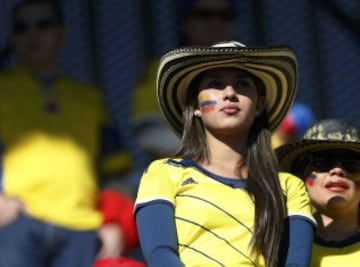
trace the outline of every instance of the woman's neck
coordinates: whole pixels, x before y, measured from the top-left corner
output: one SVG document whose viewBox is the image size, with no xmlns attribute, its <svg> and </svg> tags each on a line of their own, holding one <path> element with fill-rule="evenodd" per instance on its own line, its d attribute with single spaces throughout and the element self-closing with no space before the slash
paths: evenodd
<svg viewBox="0 0 360 267">
<path fill-rule="evenodd" d="M 245 164 L 244 151 L 246 146 L 244 142 L 239 137 L 235 138 L 227 138 L 229 139 L 222 138 L 220 139 L 216 137 L 212 136 L 208 136 L 207 140 L 209 149 L 209 157 L 208 161 L 200 163 L 203 167 L 216 174 L 230 178 L 238 179 L 240 177 L 247 177 L 247 170 Z"/>
</svg>

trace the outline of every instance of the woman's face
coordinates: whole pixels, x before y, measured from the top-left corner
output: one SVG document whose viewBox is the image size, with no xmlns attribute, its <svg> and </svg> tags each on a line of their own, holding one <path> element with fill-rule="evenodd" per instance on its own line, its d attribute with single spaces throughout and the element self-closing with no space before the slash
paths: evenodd
<svg viewBox="0 0 360 267">
<path fill-rule="evenodd" d="M 201 116 L 205 129 L 215 133 L 231 135 L 237 135 L 240 133 L 247 133 L 253 123 L 255 117 L 262 112 L 264 99 L 258 95 L 257 89 L 254 81 L 251 75 L 244 71 L 234 68 L 220 68 L 207 71 L 202 74 L 199 85 L 198 106 L 194 115 Z"/>
<path fill-rule="evenodd" d="M 356 153 L 344 150 L 337 150 L 335 151 L 326 151 L 314 153 L 311 157 L 310 166 L 312 170 L 311 174 L 305 180 L 306 185 L 314 206 L 318 209 L 329 210 L 343 212 L 347 210 L 357 210 L 360 199 L 360 156 Z"/>
</svg>

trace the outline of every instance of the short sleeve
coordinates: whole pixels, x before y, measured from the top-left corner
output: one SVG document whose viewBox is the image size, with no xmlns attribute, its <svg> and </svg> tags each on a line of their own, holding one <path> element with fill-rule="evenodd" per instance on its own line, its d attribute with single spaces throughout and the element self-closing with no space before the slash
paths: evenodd
<svg viewBox="0 0 360 267">
<path fill-rule="evenodd" d="M 301 179 L 289 173 L 280 173 L 280 180 L 281 186 L 286 196 L 287 215 L 291 218 L 294 217 L 301 217 L 315 225 L 316 225 L 316 222 L 312 215 L 312 211 L 310 199 L 304 183 Z"/>
<path fill-rule="evenodd" d="M 156 202 L 165 202 L 173 206 L 175 199 L 175 185 L 169 171 L 170 166 L 167 164 L 165 159 L 161 160 L 157 160 L 152 162 L 142 175 L 140 183 L 137 194 L 135 205 L 135 212 L 142 206 L 150 204 Z"/>
</svg>

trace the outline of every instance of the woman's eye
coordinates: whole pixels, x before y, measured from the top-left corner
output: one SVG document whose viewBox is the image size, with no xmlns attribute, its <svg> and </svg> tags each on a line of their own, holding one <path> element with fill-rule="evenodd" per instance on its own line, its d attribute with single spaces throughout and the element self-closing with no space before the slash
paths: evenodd
<svg viewBox="0 0 360 267">
<path fill-rule="evenodd" d="M 238 89 L 243 89 L 250 88 L 251 86 L 250 82 L 246 80 L 239 80 L 241 81 L 237 81 L 235 84 L 235 87 Z"/>
<path fill-rule="evenodd" d="M 208 87 L 211 88 L 222 89 L 224 87 L 222 82 L 218 80 L 213 80 L 208 83 Z"/>
</svg>

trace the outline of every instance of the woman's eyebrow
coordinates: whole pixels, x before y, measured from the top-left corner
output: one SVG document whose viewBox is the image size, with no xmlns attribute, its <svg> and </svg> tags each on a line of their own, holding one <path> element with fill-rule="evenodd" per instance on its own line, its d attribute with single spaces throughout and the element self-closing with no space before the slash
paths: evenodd
<svg viewBox="0 0 360 267">
<path fill-rule="evenodd" d="M 215 74 L 209 74 L 205 76 L 204 75 L 204 79 L 220 78 L 224 77 L 223 76 L 222 74 L 218 74 L 214 73 Z M 251 78 L 251 76 L 245 73 L 241 74 L 237 74 L 233 77 L 238 78 Z"/>
</svg>

